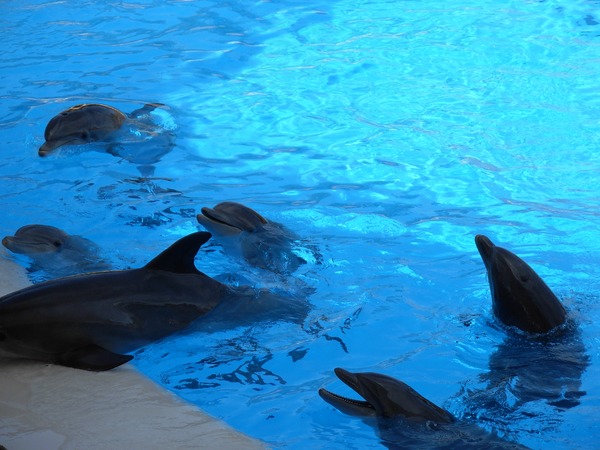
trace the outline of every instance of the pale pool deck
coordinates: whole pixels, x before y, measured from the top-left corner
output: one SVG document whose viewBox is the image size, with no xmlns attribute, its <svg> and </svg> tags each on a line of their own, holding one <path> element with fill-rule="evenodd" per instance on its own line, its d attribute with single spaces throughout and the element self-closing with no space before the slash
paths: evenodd
<svg viewBox="0 0 600 450">
<path fill-rule="evenodd" d="M 0 443 L 9 450 L 126 449 L 188 449 L 215 448 L 220 450 L 239 449 L 266 449 L 267 445 L 237 431 L 194 406 L 183 401 L 142 375 L 130 363 L 108 372 L 95 373 L 25 360 L 0 360 Z M 6 258 L 6 250 L 0 247 L 0 295 L 25 287 L 29 282 L 23 269 Z"/>
</svg>

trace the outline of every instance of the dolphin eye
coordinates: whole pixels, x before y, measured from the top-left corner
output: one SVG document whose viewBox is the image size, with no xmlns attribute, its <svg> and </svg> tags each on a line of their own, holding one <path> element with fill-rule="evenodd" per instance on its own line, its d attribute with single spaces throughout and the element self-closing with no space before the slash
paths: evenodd
<svg viewBox="0 0 600 450">
<path fill-rule="evenodd" d="M 85 131 L 80 134 L 80 138 L 85 140 L 88 139 L 89 135 L 87 131 Z"/>
<path fill-rule="evenodd" d="M 53 245 L 57 248 L 61 247 L 62 243 L 60 241 L 56 241 L 52 243 L 54 244 Z"/>
</svg>

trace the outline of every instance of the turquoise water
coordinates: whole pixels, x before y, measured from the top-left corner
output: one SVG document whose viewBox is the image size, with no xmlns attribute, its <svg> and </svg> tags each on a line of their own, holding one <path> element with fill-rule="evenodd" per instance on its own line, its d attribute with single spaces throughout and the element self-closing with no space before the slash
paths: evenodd
<svg viewBox="0 0 600 450">
<path fill-rule="evenodd" d="M 467 420 L 533 448 L 593 448 L 598 437 L 600 308 L 598 217 L 600 157 L 600 3 L 596 1 L 303 1 L 219 2 L 1 2 L 3 52 L 0 61 L 2 86 L 0 188 L 5 213 L 2 228 L 4 236 L 31 222 L 54 225 L 97 242 L 115 268 L 141 266 L 178 237 L 201 228 L 194 219 L 200 208 L 229 200 L 243 203 L 300 234 L 308 263 L 287 278 L 252 268 L 224 252 L 217 241 L 198 255 L 197 268 L 212 276 L 248 280 L 256 286 L 304 293 L 312 309 L 303 323 L 266 322 L 174 337 L 138 352 L 134 365 L 163 386 L 245 432 L 280 448 L 382 448 L 373 429 L 358 419 L 341 414 L 317 397 L 319 387 L 349 393 L 333 375 L 333 368 L 381 372 L 400 378 L 431 400 Z M 533 366 L 546 369 L 535 378 L 539 389 L 586 391 L 576 406 L 560 407 L 540 398 L 521 404 L 514 396 L 518 378 L 489 390 L 490 366 L 512 343 L 492 318 L 488 282 L 472 238 L 480 232 L 526 259 L 557 293 L 577 323 L 582 352 L 591 360 L 586 369 L 574 374 L 532 352 Z M 47 121 L 68 106 L 99 101 L 129 112 L 148 102 L 164 102 L 174 124 L 175 146 L 155 164 L 150 176 L 141 165 L 94 149 L 61 152 L 43 159 L 37 156 Z M 486 393 L 491 391 L 500 405 L 493 405 Z"/>
</svg>

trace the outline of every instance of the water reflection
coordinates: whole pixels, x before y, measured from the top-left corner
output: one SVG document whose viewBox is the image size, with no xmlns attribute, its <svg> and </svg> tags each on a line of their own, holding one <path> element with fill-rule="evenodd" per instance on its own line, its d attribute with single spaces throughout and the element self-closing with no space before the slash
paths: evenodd
<svg viewBox="0 0 600 450">
<path fill-rule="evenodd" d="M 547 408 L 540 409 L 542 401 L 559 413 L 579 405 L 586 392 L 581 389 L 581 377 L 590 363 L 590 359 L 578 328 L 571 320 L 547 334 L 529 334 L 510 329 L 506 330 L 507 334 L 504 340 L 489 357 L 488 370 L 477 378 L 479 382 L 476 388 L 465 387 L 451 402 L 455 403 L 460 415 L 464 418 L 485 423 L 496 429 L 504 431 L 529 429 L 523 424 L 534 417 L 543 416 L 538 425 L 555 427 L 561 416 L 556 414 L 550 414 Z"/>
</svg>

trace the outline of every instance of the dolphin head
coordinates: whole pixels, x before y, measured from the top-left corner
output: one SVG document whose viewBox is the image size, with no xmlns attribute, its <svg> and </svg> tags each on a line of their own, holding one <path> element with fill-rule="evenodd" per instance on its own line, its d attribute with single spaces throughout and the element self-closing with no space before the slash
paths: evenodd
<svg viewBox="0 0 600 450">
<path fill-rule="evenodd" d="M 57 252 L 61 250 L 65 241 L 69 237 L 66 233 L 55 227 L 44 225 L 28 225 L 22 227 L 17 230 L 14 236 L 7 236 L 2 239 L 2 244 L 12 252 L 22 254 L 33 254 Z"/>
<path fill-rule="evenodd" d="M 106 105 L 96 104 L 82 104 L 70 108 L 58 114 L 50 120 L 45 130 L 45 143 L 40 147 L 38 152 L 39 156 L 45 156 L 53 150 L 64 145 L 73 145 L 82 144 L 103 139 L 109 134 L 121 127 L 126 118 L 124 114 L 115 108 Z"/>
<path fill-rule="evenodd" d="M 202 214 L 197 214 L 197 220 L 210 231 L 226 236 L 238 234 L 245 231 L 250 233 L 255 232 L 263 228 L 268 222 L 265 218 L 255 211 L 239 203 L 233 202 L 221 202 L 213 208 L 203 207 L 201 210 Z"/>
<path fill-rule="evenodd" d="M 552 291 L 532 268 L 520 258 L 511 252 L 501 247 L 494 245 L 490 239 L 482 235 L 477 235 L 474 240 L 487 270 L 491 293 L 494 314 L 506 325 L 515 326 L 524 331 L 542 333 L 546 332 L 565 322 L 566 314 L 564 307 Z"/>
<path fill-rule="evenodd" d="M 340 368 L 333 369 L 339 379 L 364 398 L 364 400 L 355 400 L 332 393 L 324 389 L 319 389 L 319 394 L 324 400 L 344 413 L 357 416 L 374 416 L 378 418 L 401 418 L 413 422 L 421 422 L 432 421 L 438 423 L 453 423 L 456 419 L 449 412 L 437 406 L 423 397 L 408 385 L 394 378 L 378 373 L 353 373 Z"/>
</svg>

